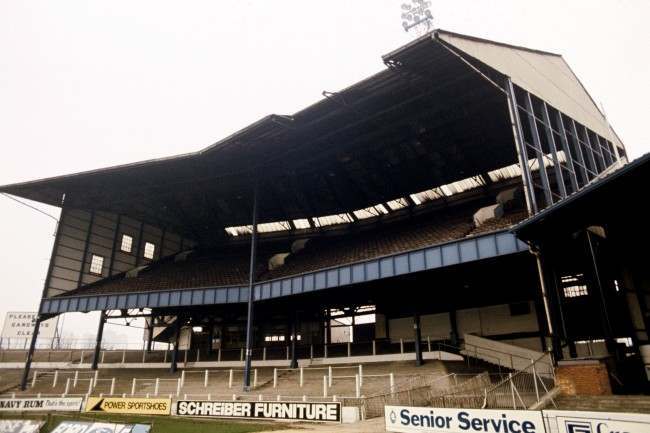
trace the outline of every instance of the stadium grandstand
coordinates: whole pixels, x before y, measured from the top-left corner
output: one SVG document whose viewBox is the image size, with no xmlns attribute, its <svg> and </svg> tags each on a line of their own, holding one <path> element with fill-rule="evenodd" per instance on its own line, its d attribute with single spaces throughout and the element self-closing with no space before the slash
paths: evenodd
<svg viewBox="0 0 650 433">
<path fill-rule="evenodd" d="M 616 388 L 627 393 L 646 385 L 641 351 L 648 342 L 647 267 L 637 254 L 645 226 L 635 184 L 647 183 L 648 157 L 628 164 L 625 147 L 564 59 L 557 54 L 437 30 L 383 56 L 384 70 L 338 92 L 323 92 L 322 100 L 292 115 L 270 115 L 198 152 L 0 187 L 0 192 L 62 208 L 35 329 L 41 321 L 70 312 L 102 311 L 94 350 L 61 360 L 93 369 L 146 361 L 171 370 L 157 379 L 176 380 L 166 393 L 181 391 L 177 369 L 204 366 L 206 387 L 210 368 L 223 368 L 218 380 L 242 383 L 246 392 L 263 381 L 269 389 L 288 378 L 297 383 L 298 366 L 326 369 L 309 377 L 320 394 L 321 381 L 334 376 L 328 368 L 337 357 L 353 371 L 341 375 L 354 379 L 357 363 L 382 379 L 375 392 L 388 385 L 390 373 L 436 370 L 444 360 L 475 359 L 477 368 L 524 370 L 532 359 L 550 353 L 554 365 L 585 358 L 606 365 Z M 163 354 L 102 352 L 102 328 L 108 318 L 146 317 L 148 341 L 171 343 L 172 350 Z M 52 370 L 39 378 L 30 372 L 32 362 L 39 363 L 36 331 L 23 365 L 22 388 L 53 383 Z M 136 393 L 136 379 L 153 375 L 125 370 L 122 393 Z M 355 394 L 353 381 L 339 393 Z M 469 372 L 448 367 L 442 374 Z"/>
</svg>

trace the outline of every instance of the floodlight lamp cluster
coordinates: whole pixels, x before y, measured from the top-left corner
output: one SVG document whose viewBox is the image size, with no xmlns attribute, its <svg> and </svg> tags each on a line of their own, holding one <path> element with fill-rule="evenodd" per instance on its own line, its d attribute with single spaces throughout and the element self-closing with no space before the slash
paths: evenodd
<svg viewBox="0 0 650 433">
<path fill-rule="evenodd" d="M 412 0 L 411 3 L 403 3 L 401 6 L 402 12 L 401 16 L 403 20 L 402 25 L 405 31 L 408 32 L 414 29 L 419 34 L 423 34 L 427 32 L 431 29 L 433 18 L 432 14 L 429 8 L 431 6 L 431 2 L 426 0 Z"/>
</svg>

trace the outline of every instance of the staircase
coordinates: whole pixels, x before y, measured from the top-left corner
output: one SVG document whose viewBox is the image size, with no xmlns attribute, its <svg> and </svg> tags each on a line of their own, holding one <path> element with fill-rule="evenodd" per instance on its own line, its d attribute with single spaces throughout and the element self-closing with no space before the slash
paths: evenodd
<svg viewBox="0 0 650 433">
<path fill-rule="evenodd" d="M 634 395 L 610 395 L 606 396 L 562 396 L 555 399 L 558 410 L 602 411 L 642 413 L 650 413 L 650 396 Z"/>
<path fill-rule="evenodd" d="M 470 334 L 465 334 L 463 347 L 460 353 L 465 356 L 482 360 L 485 362 L 515 371 L 522 371 L 528 369 L 534 361 L 538 361 L 536 368 L 536 373 L 549 376 L 554 376 L 554 371 L 551 357 L 544 353 L 528 349 L 522 347 L 485 338 Z"/>
</svg>

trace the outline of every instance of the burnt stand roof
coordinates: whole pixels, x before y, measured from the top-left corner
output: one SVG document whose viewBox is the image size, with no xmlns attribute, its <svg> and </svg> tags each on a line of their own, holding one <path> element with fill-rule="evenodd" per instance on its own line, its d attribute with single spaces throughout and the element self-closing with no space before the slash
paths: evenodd
<svg viewBox="0 0 650 433">
<path fill-rule="evenodd" d="M 199 152 L 1 187 L 0 191 L 59 207 L 64 194 L 66 207 L 119 213 L 166 227 L 191 237 L 209 238 L 226 226 L 249 224 L 251 216 L 252 177 L 263 176 L 259 223 L 341 213 L 388 201 L 419 191 L 499 168 L 516 162 L 505 96 L 434 38 L 429 37 L 407 48 L 418 52 L 401 59 L 397 51 L 383 59 L 391 66 L 361 82 L 335 93 L 324 92 L 323 100 L 290 116 L 270 115 Z"/>
</svg>

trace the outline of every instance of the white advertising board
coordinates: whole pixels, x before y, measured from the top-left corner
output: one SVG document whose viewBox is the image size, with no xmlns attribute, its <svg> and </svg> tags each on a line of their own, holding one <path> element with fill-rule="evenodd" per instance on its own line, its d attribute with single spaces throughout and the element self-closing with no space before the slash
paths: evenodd
<svg viewBox="0 0 650 433">
<path fill-rule="evenodd" d="M 79 397 L 80 398 L 0 398 L 0 412 L 5 411 L 17 412 L 30 411 L 79 411 L 83 402 L 83 398 Z"/>
<path fill-rule="evenodd" d="M 89 422 L 67 421 L 63 421 L 50 433 L 149 433 L 151 429 L 151 426 L 146 424 L 120 424 L 100 422 Z"/>
<path fill-rule="evenodd" d="M 179 400 L 175 406 L 175 415 L 179 416 L 256 419 L 296 420 L 303 421 L 334 422 L 341 422 L 341 403 L 337 402 L 270 402 L 256 401 L 250 402 L 236 401 Z"/>
<path fill-rule="evenodd" d="M 556 410 L 545 410 L 543 413 L 546 423 L 547 433 L 646 433 L 650 432 L 650 414 L 623 413 L 611 412 L 564 411 Z"/>
<path fill-rule="evenodd" d="M 470 433 L 544 433 L 545 429 L 541 411 L 512 410 L 491 410 L 446 408 L 385 406 L 385 423 L 386 431 L 407 433 L 412 432 Z"/>
<path fill-rule="evenodd" d="M 44 422 L 37 420 L 22 420 L 0 419 L 0 433 L 38 433 Z"/>
<path fill-rule="evenodd" d="M 30 339 L 32 336 L 37 315 L 37 312 L 7 312 L 5 318 L 1 335 L 2 339 Z M 53 339 L 56 335 L 56 329 L 58 322 L 58 317 L 43 321 L 39 328 L 39 338 L 46 339 Z"/>
</svg>

